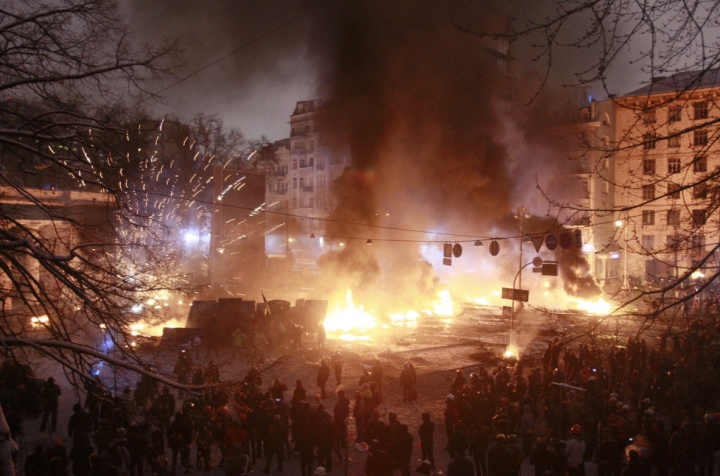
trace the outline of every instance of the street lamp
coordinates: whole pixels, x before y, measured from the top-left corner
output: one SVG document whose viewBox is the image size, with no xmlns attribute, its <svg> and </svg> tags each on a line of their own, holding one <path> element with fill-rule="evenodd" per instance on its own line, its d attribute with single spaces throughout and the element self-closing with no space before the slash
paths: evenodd
<svg viewBox="0 0 720 476">
<path fill-rule="evenodd" d="M 519 219 L 519 230 L 520 234 L 519 241 L 519 253 L 518 266 L 519 272 L 518 289 L 522 289 L 522 272 L 523 266 L 522 261 L 523 252 L 522 254 L 523 236 L 523 218 L 528 219 L 532 216 L 527 212 L 528 206 L 520 206 L 517 208 L 517 212 L 514 216 L 515 219 Z"/>
<path fill-rule="evenodd" d="M 628 223 L 623 222 L 623 220 L 616 220 L 615 224 L 616 228 L 624 228 L 624 234 L 625 234 L 623 251 L 624 255 L 624 264 L 623 281 L 622 290 L 629 290 L 628 277 Z"/>
</svg>

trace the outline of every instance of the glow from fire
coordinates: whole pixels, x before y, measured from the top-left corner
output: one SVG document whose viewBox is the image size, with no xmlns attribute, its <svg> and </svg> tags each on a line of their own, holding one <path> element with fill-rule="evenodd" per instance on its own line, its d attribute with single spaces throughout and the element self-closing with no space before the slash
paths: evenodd
<svg viewBox="0 0 720 476">
<path fill-rule="evenodd" d="M 612 307 L 610 303 L 601 298 L 600 298 L 595 301 L 589 301 L 578 299 L 577 306 L 578 309 L 582 310 L 594 315 L 606 315 L 610 314 Z"/>
<path fill-rule="evenodd" d="M 390 317 L 393 325 L 415 325 L 420 314 L 416 311 L 412 310 L 405 313 L 399 313 L 391 314 Z"/>
<path fill-rule="evenodd" d="M 519 355 L 519 351 L 518 347 L 512 344 L 506 348 L 506 349 L 503 355 L 507 358 L 518 357 Z"/>
<path fill-rule="evenodd" d="M 324 326 L 327 332 L 343 331 L 347 332 L 353 329 L 361 329 L 365 330 L 374 329 L 377 325 L 375 318 L 372 314 L 366 311 L 362 305 L 358 306 L 355 305 L 352 298 L 352 292 L 348 289 L 346 293 L 345 306 L 329 314 L 324 321 Z"/>
<path fill-rule="evenodd" d="M 481 306 L 490 306 L 490 303 L 488 299 L 483 297 L 475 298 L 470 297 L 466 298 L 468 302 Z"/>
<path fill-rule="evenodd" d="M 455 304 L 450 295 L 449 290 L 443 290 L 438 293 L 438 300 L 433 303 L 432 314 L 436 316 L 447 317 L 451 317 L 456 314 L 455 309 Z"/>
</svg>

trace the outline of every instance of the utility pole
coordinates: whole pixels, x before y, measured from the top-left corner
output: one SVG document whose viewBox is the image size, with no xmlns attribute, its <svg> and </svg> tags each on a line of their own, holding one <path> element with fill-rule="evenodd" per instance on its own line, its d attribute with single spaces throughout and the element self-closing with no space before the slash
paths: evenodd
<svg viewBox="0 0 720 476">
<path fill-rule="evenodd" d="M 522 250 L 524 236 L 523 235 L 523 222 L 524 218 L 530 218 L 531 214 L 527 213 L 528 206 L 520 206 L 517 208 L 517 212 L 514 216 L 514 218 L 519 219 L 519 229 L 520 233 L 519 242 L 519 249 L 518 268 L 519 272 L 518 281 L 518 289 L 522 289 L 522 279 L 523 257 L 523 248 Z"/>
</svg>

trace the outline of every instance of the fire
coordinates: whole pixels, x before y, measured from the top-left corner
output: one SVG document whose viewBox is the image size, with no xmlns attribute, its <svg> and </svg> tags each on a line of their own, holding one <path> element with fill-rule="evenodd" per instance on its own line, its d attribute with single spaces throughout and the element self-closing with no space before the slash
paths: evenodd
<svg viewBox="0 0 720 476">
<path fill-rule="evenodd" d="M 390 317 L 393 325 L 400 325 L 404 324 L 411 325 L 415 324 L 417 320 L 420 315 L 417 311 L 412 310 L 405 313 L 399 313 L 391 314 Z"/>
<path fill-rule="evenodd" d="M 482 297 L 476 298 L 467 297 L 467 301 L 480 306 L 490 306 L 490 301 L 486 298 Z"/>
<path fill-rule="evenodd" d="M 327 331 L 332 332 L 341 330 L 347 332 L 353 329 L 362 329 L 367 330 L 375 328 L 377 324 L 374 316 L 366 311 L 362 305 L 358 306 L 355 305 L 352 298 L 352 292 L 348 289 L 346 293 L 346 306 L 327 316 L 324 322 L 324 326 Z"/>
<path fill-rule="evenodd" d="M 606 315 L 610 314 L 612 307 L 608 302 L 601 298 L 600 298 L 593 302 L 578 299 L 577 308 L 585 311 L 591 314 L 598 315 Z"/>
<path fill-rule="evenodd" d="M 517 346 L 510 344 L 506 349 L 503 355 L 507 358 L 518 357 L 519 353 Z"/>
<path fill-rule="evenodd" d="M 455 304 L 450 295 L 449 290 L 443 290 L 438 293 L 438 300 L 433 303 L 432 314 L 436 316 L 448 317 L 452 317 L 456 314 L 455 309 Z"/>
</svg>

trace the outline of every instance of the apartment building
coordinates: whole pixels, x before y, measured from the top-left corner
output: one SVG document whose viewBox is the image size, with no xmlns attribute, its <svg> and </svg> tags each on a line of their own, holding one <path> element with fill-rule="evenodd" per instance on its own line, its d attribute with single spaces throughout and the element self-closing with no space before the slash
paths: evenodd
<svg viewBox="0 0 720 476">
<path fill-rule="evenodd" d="M 657 284 L 680 277 L 694 264 L 708 258 L 705 265 L 717 266 L 716 257 L 707 255 L 718 242 L 717 179 L 711 175 L 720 165 L 717 122 L 720 118 L 720 108 L 716 100 L 720 95 L 720 81 L 716 70 L 703 73 L 678 73 L 668 77 L 655 78 L 651 84 L 616 99 L 616 132 L 617 141 L 615 203 L 616 210 L 617 242 L 629 254 L 624 272 L 631 284 Z"/>
</svg>

